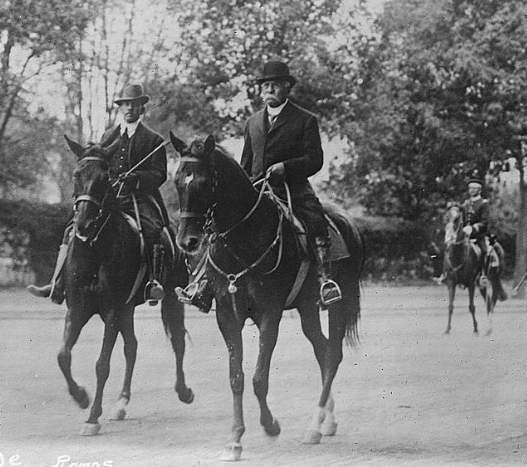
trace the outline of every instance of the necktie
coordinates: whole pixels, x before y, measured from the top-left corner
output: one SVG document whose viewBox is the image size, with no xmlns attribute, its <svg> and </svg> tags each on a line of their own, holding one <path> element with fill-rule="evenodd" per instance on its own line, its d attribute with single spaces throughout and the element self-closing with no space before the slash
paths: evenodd
<svg viewBox="0 0 527 467">
<path fill-rule="evenodd" d="M 121 138 L 123 145 L 127 144 L 129 139 L 128 133 L 126 128 L 124 132 L 121 137 Z"/>
<path fill-rule="evenodd" d="M 278 115 L 271 116 L 270 114 L 269 119 L 269 128 L 270 130 L 273 126 L 276 120 Z"/>
</svg>

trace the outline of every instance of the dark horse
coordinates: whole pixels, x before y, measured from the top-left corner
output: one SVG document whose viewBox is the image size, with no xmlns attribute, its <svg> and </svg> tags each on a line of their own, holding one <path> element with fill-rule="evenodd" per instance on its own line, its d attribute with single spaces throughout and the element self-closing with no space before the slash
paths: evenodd
<svg viewBox="0 0 527 467">
<path fill-rule="evenodd" d="M 463 231 L 464 217 L 462 207 L 453 202 L 449 207 L 446 216 L 444 260 L 447 284 L 449 293 L 448 316 L 448 324 L 445 333 L 449 335 L 451 328 L 451 323 L 454 307 L 454 302 L 457 284 L 467 288 L 469 297 L 469 310 L 472 316 L 474 333 L 478 334 L 478 325 L 475 315 L 474 294 L 477 285 L 485 301 L 489 327 L 487 334 L 491 334 L 492 328 L 491 317 L 501 289 L 500 278 L 504 260 L 504 253 L 500 244 L 496 242 L 489 247 L 490 260 L 485 271 L 487 281 L 477 280 L 481 269 L 478 249 Z"/>
<path fill-rule="evenodd" d="M 123 336 L 126 365 L 124 382 L 118 401 L 109 418 L 123 420 L 130 397 L 132 376 L 137 352 L 137 342 L 134 330 L 134 307 L 145 300 L 142 296 L 144 280 L 138 275 L 142 265 L 140 238 L 136 230 L 121 212 L 114 188 L 109 179 L 109 162 L 115 149 L 118 133 L 114 133 L 106 142 L 99 145 L 90 144 L 84 147 L 66 137 L 67 143 L 78 159 L 74 172 L 74 236 L 71 241 L 64 270 L 67 310 L 62 347 L 58 355 L 59 365 L 67 381 L 69 392 L 81 408 L 87 408 L 90 402 L 86 390 L 77 384 L 71 373 L 71 352 L 84 326 L 94 314 L 99 314 L 104 322 L 104 334 L 101 352 L 96 364 L 97 389 L 89 417 L 81 431 L 82 435 L 96 435 L 100 428 L 98 420 L 102 412 L 103 389 L 109 375 L 111 354 L 119 332 Z M 176 356 L 176 391 L 183 402 L 190 403 L 194 396 L 192 390 L 186 386 L 183 365 L 185 346 L 184 308 L 173 292 L 175 285 L 187 284 L 186 270 L 181 253 L 176 250 L 174 259 L 168 267 L 165 284 L 166 295 L 161 306 L 162 320 Z"/>
<path fill-rule="evenodd" d="M 239 460 L 241 456 L 241 438 L 245 430 L 242 402 L 244 387 L 242 328 L 248 318 L 259 328 L 259 352 L 252 386 L 260 407 L 260 422 L 268 436 L 277 436 L 280 432 L 280 425 L 273 415 L 267 403 L 270 363 L 277 340 L 280 322 L 284 309 L 296 308 L 300 314 L 302 330 L 312 345 L 321 372 L 322 386 L 316 411 L 304 436 L 304 443 L 320 443 L 321 435 L 335 435 L 334 401 L 331 392 L 332 384 L 343 356 L 342 344 L 345 337 L 351 345 L 357 342 L 357 324 L 360 312 L 360 277 L 363 264 L 363 242 L 358 232 L 344 214 L 333 209 L 328 213 L 343 235 L 350 255 L 333 263 L 333 277 L 342 289 L 343 299 L 329 306 L 328 316 L 329 328 L 327 338 L 322 331 L 319 306 L 319 290 L 316 267 L 309 263 L 304 281 L 300 288 L 296 280 L 305 258 L 298 251 L 294 229 L 270 198 L 255 188 L 239 164 L 221 148 L 216 146 L 213 137 L 209 136 L 205 141 L 196 138 L 189 146 L 171 133 L 171 140 L 177 152 L 182 156 L 175 181 L 180 198 L 181 222 L 177 235 L 177 243 L 188 255 L 199 254 L 202 244 L 208 244 L 206 272 L 216 300 L 216 318 L 229 353 L 230 381 L 234 404 L 233 423 L 229 440 L 222 456 L 222 460 Z M 300 289 L 294 298 L 290 295 L 294 288 Z"/>
</svg>

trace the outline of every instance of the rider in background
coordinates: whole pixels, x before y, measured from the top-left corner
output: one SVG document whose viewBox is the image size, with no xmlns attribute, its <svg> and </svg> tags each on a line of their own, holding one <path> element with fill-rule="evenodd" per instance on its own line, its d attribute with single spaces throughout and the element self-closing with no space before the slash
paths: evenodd
<svg viewBox="0 0 527 467">
<path fill-rule="evenodd" d="M 480 263 L 481 269 L 481 278 L 485 277 L 486 264 L 486 260 L 488 253 L 487 242 L 487 238 L 490 214 L 490 206 L 488 200 L 481 196 L 483 186 L 483 182 L 477 178 L 471 178 L 468 183 L 468 189 L 469 197 L 462 205 L 465 221 L 464 232 L 470 239 L 474 239 L 481 250 L 481 259 Z"/>
<path fill-rule="evenodd" d="M 468 180 L 468 190 L 469 198 L 465 200 L 461 206 L 463 212 L 464 224 L 463 231 L 468 238 L 475 241 L 481 250 L 480 259 L 480 272 L 478 280 L 483 285 L 487 279 L 486 272 L 488 270 L 489 252 L 489 245 L 494 244 L 495 238 L 489 234 L 490 205 L 488 200 L 482 197 L 483 183 L 479 178 L 475 177 Z M 507 296 L 498 277 L 496 284 L 499 300 L 503 301 L 507 299 Z M 443 271 L 440 277 L 432 279 L 438 283 L 443 283 L 447 277 L 445 266 L 443 262 Z"/>
<path fill-rule="evenodd" d="M 119 128 L 119 143 L 117 151 L 113 156 L 110 165 L 110 178 L 112 182 L 119 181 L 119 203 L 122 210 L 136 218 L 134 204 L 136 202 L 143 234 L 146 242 L 150 279 L 145 288 L 145 299 L 153 304 L 165 296 L 158 276 L 162 270 L 163 254 L 161 243 L 161 232 L 168 224 L 168 215 L 159 188 L 167 179 L 167 159 L 162 136 L 144 124 L 141 118 L 145 111 L 145 105 L 149 100 L 149 96 L 144 94 L 142 86 L 138 84 L 129 84 L 124 86 L 119 98 L 115 100 L 122 118 Z M 61 304 L 64 299 L 64 287 L 61 272 L 67 256 L 68 247 L 72 233 L 72 223 L 66 229 L 59 251 L 51 283 L 40 287 L 33 285 L 28 286 L 28 292 L 40 297 L 51 297 L 52 301 Z M 110 129 L 101 137 L 104 142 L 115 129 Z M 129 171 L 149 154 L 152 154 L 135 170 Z"/>
</svg>

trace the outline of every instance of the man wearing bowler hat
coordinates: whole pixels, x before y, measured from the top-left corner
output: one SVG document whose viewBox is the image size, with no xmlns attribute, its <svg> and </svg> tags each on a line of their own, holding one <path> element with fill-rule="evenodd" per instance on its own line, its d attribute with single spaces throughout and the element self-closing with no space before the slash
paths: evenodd
<svg viewBox="0 0 527 467">
<path fill-rule="evenodd" d="M 241 165 L 254 183 L 267 176 L 276 193 L 285 198 L 285 182 L 289 186 L 294 211 L 306 224 L 309 241 L 315 252 L 321 286 L 321 302 L 324 306 L 341 299 L 341 292 L 339 286 L 329 278 L 329 254 L 330 240 L 327 221 L 321 204 L 308 180 L 323 167 L 323 153 L 317 118 L 311 113 L 289 101 L 289 94 L 296 81 L 286 64 L 280 61 L 270 61 L 264 65 L 262 74 L 256 81 L 261 87 L 261 92 L 264 108 L 249 118 L 245 126 Z"/>
<path fill-rule="evenodd" d="M 167 159 L 162 136 L 143 123 L 141 117 L 145 111 L 145 105 L 149 100 L 149 96 L 144 93 L 141 84 L 126 84 L 115 103 L 119 108 L 122 120 L 119 126 L 119 144 L 110 164 L 110 179 L 112 183 L 119 181 L 118 196 L 120 208 L 136 218 L 134 203 L 136 203 L 146 247 L 147 260 L 149 267 L 149 279 L 145 291 L 145 300 L 153 304 L 164 298 L 164 293 L 159 275 L 162 270 L 163 250 L 161 243 L 161 232 L 168 224 L 168 215 L 159 188 L 167 179 Z M 54 302 L 62 303 L 64 296 L 63 282 L 60 274 L 66 258 L 71 228 L 67 227 L 60 250 L 51 283 L 42 287 L 29 286 L 28 290 L 33 294 L 42 297 L 51 297 Z M 101 140 L 105 141 L 116 128 L 112 128 L 105 132 Z M 136 169 L 130 170 L 141 161 L 143 161 Z M 149 154 L 148 160 L 142 160 Z"/>
</svg>

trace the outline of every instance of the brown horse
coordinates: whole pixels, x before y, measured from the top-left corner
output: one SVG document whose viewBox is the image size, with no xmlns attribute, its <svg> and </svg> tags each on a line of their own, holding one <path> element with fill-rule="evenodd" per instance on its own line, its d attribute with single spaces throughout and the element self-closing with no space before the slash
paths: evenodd
<svg viewBox="0 0 527 467">
<path fill-rule="evenodd" d="M 81 408 L 87 408 L 90 402 L 86 390 L 74 380 L 71 371 L 72 350 L 84 326 L 94 314 L 98 314 L 104 322 L 104 334 L 101 352 L 96 364 L 97 388 L 89 416 L 80 434 L 95 435 L 100 430 L 99 418 L 102 413 L 103 390 L 109 374 L 111 356 L 118 333 L 123 336 L 126 365 L 124 383 L 118 400 L 109 418 L 121 420 L 125 417 L 125 408 L 129 401 L 131 392 L 131 382 L 137 351 L 137 341 L 134 330 L 134 310 L 136 305 L 144 302 L 143 293 L 144 280 L 138 275 L 142 265 L 140 236 L 121 211 L 115 191 L 109 179 L 109 162 L 117 145 L 111 141 L 118 141 L 116 132 L 103 144 L 82 146 L 66 137 L 69 146 L 78 159 L 74 172 L 74 211 L 73 228 L 76 235 L 71 239 L 64 271 L 67 310 L 62 347 L 58 355 L 59 365 L 67 381 L 69 392 Z M 183 402 L 190 403 L 194 396 L 192 390 L 186 386 L 183 365 L 185 342 L 184 309 L 173 291 L 176 285 L 186 285 L 187 275 L 183 255 L 177 249 L 167 268 L 165 284 L 166 295 L 161 306 L 162 320 L 176 356 L 176 391 Z M 170 240 L 166 238 L 167 248 L 170 248 Z"/>
<path fill-rule="evenodd" d="M 260 422 L 268 436 L 277 436 L 280 432 L 279 422 L 273 415 L 267 403 L 271 359 L 278 335 L 279 325 L 284 309 L 296 308 L 300 315 L 302 330 L 312 345 L 322 378 L 322 388 L 315 413 L 304 437 L 305 443 L 319 443 L 323 435 L 335 435 L 334 401 L 331 392 L 332 384 L 343 356 L 342 345 L 345 338 L 352 345 L 357 339 L 357 323 L 360 312 L 360 277 L 364 260 L 362 239 L 348 218 L 340 211 L 330 210 L 329 215 L 342 234 L 350 255 L 333 263 L 333 277 L 341 287 L 343 299 L 329 306 L 329 323 L 328 338 L 323 333 L 320 319 L 319 290 L 316 267 L 308 263 L 304 282 L 297 282 L 298 272 L 305 263 L 297 247 L 296 232 L 277 206 L 262 190 L 257 191 L 239 164 L 209 136 L 205 141 L 196 139 L 189 146 L 171 133 L 171 140 L 177 152 L 182 156 L 175 181 L 180 198 L 181 222 L 177 235 L 177 243 L 188 255 L 199 254 L 202 245 L 207 244 L 206 275 L 211 285 L 216 302 L 216 317 L 229 353 L 231 387 L 234 404 L 233 423 L 229 440 L 221 459 L 235 461 L 241 458 L 241 439 L 245 429 L 242 401 L 244 386 L 242 329 L 247 318 L 255 323 L 259 330 L 259 352 L 252 386 L 260 407 Z"/>
<path fill-rule="evenodd" d="M 477 285 L 485 301 L 489 327 L 486 334 L 491 334 L 492 328 L 491 316 L 499 296 L 503 292 L 501 284 L 501 275 L 504 259 L 504 253 L 500 244 L 496 242 L 489 246 L 489 259 L 485 267 L 486 280 L 479 280 L 480 270 L 480 256 L 481 252 L 463 231 L 464 223 L 464 215 L 461 206 L 456 203 L 451 203 L 448 208 L 446 218 L 445 236 L 444 267 L 449 294 L 448 315 L 448 322 L 445 334 L 450 334 L 456 288 L 459 285 L 467 288 L 469 297 L 469 311 L 472 317 L 474 334 L 478 334 L 478 325 L 475 314 L 474 294 Z"/>
</svg>

